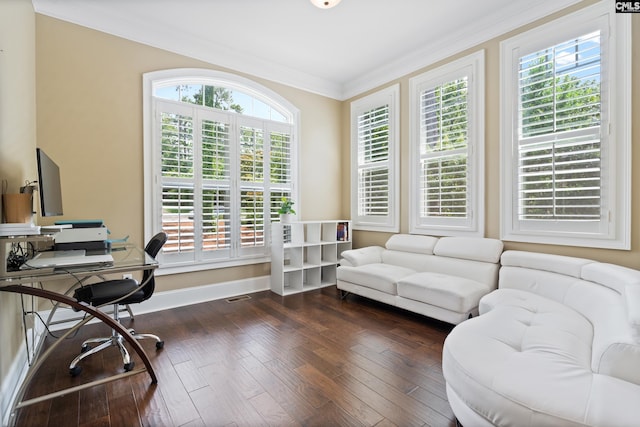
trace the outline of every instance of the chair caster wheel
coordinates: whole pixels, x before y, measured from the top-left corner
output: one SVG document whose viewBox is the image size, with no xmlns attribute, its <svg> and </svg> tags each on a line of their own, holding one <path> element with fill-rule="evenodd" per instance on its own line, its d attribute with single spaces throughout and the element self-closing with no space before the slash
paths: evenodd
<svg viewBox="0 0 640 427">
<path fill-rule="evenodd" d="M 69 369 L 69 372 L 72 377 L 75 377 L 80 374 L 82 370 L 81 366 L 78 365 L 74 367 Z"/>
<path fill-rule="evenodd" d="M 81 353 L 84 353 L 90 350 L 91 348 L 92 347 L 88 344 L 83 344 L 81 348 Z"/>
<path fill-rule="evenodd" d="M 131 363 L 124 364 L 124 369 L 126 372 L 131 371 L 134 367 L 135 364 L 134 361 L 129 362 Z"/>
<path fill-rule="evenodd" d="M 157 341 L 155 345 L 157 349 L 162 349 L 164 346 L 164 341 Z"/>
</svg>

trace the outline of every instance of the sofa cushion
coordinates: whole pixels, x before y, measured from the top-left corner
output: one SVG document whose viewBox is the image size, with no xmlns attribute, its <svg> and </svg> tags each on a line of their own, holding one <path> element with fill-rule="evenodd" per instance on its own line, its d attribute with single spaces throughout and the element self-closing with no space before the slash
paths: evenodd
<svg viewBox="0 0 640 427">
<path fill-rule="evenodd" d="M 433 250 L 434 255 L 485 262 L 492 263 L 498 263 L 503 250 L 503 242 L 497 239 L 485 238 L 461 237 L 442 237 L 437 242 Z"/>
<path fill-rule="evenodd" d="M 582 273 L 582 269 L 585 265 L 595 262 L 591 260 L 580 258 L 550 254 L 510 250 L 502 253 L 501 260 L 501 265 L 506 266 L 521 267 L 531 269 L 551 272 L 580 278 Z"/>
<path fill-rule="evenodd" d="M 337 279 L 388 293 L 396 296 L 397 292 L 396 284 L 398 280 L 415 273 L 414 270 L 394 265 L 378 263 L 374 263 L 357 267 L 343 266 L 337 269 Z"/>
<path fill-rule="evenodd" d="M 406 277 L 398 281 L 398 296 L 433 305 L 457 312 L 462 313 L 470 311 L 476 307 L 481 297 L 491 291 L 485 284 L 472 280 L 460 277 L 444 274 L 429 272 L 421 272 Z"/>
<path fill-rule="evenodd" d="M 387 249 L 395 251 L 432 255 L 434 247 L 439 239 L 436 237 L 420 235 L 400 234 L 393 234 L 388 240 L 385 245 Z"/>
</svg>

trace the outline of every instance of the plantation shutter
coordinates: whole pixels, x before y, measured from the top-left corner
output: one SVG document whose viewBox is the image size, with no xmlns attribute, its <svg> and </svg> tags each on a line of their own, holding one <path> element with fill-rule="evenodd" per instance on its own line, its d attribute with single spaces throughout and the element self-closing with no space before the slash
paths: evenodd
<svg viewBox="0 0 640 427">
<path fill-rule="evenodd" d="M 519 119 L 517 147 L 519 162 L 517 173 L 518 187 L 517 191 L 518 221 L 545 221 L 582 223 L 599 222 L 602 215 L 602 197 L 601 188 L 603 184 L 602 167 L 601 114 L 601 53 L 600 32 L 598 31 L 519 57 L 518 94 Z"/>
<path fill-rule="evenodd" d="M 168 239 L 163 251 L 168 254 L 178 254 L 183 259 L 193 259 L 195 247 L 193 218 L 195 190 L 193 182 L 195 154 L 193 145 L 194 141 L 194 117 L 190 114 L 183 114 L 172 112 L 161 112 L 160 116 L 161 136 L 161 166 L 162 182 L 161 191 L 162 215 L 161 222 L 163 231 L 167 233 Z"/>
<path fill-rule="evenodd" d="M 419 183 L 419 221 L 422 222 L 430 218 L 466 218 L 469 214 L 467 194 L 468 172 L 468 105 L 467 101 L 468 85 L 467 76 L 420 92 L 419 100 L 420 104 Z"/>
<path fill-rule="evenodd" d="M 388 216 L 389 212 L 390 191 L 389 184 L 389 106 L 385 105 L 359 115 L 357 124 L 358 134 L 358 197 L 357 201 L 358 215 L 362 217 L 373 216 Z"/>
<path fill-rule="evenodd" d="M 232 246 L 231 199 L 230 164 L 230 124 L 223 121 L 212 118 L 202 120 L 201 124 L 202 156 L 201 162 L 202 166 L 202 205 L 201 209 L 202 215 L 201 232 L 203 259 L 212 258 L 228 257 Z"/>
<path fill-rule="evenodd" d="M 269 207 L 271 218 L 279 218 L 278 212 L 283 196 L 291 200 L 292 194 L 292 170 L 291 166 L 292 156 L 292 138 L 290 130 L 278 129 L 271 129 L 269 136 L 270 140 L 270 186 L 271 190 Z"/>
<path fill-rule="evenodd" d="M 240 151 L 239 155 L 240 169 L 240 249 L 241 253 L 251 253 L 256 252 L 251 248 L 265 248 L 265 164 L 264 131 L 261 127 L 252 125 L 240 125 Z"/>
<path fill-rule="evenodd" d="M 484 74 L 484 51 L 480 50 L 409 79 L 410 107 L 410 192 L 409 202 L 410 208 L 409 233 L 445 236 L 484 236 L 484 109 L 485 105 Z"/>
<path fill-rule="evenodd" d="M 399 168 L 399 85 L 396 84 L 352 102 L 351 108 L 351 209 L 352 227 L 357 230 L 399 232 L 399 182 L 397 175 Z"/>
</svg>

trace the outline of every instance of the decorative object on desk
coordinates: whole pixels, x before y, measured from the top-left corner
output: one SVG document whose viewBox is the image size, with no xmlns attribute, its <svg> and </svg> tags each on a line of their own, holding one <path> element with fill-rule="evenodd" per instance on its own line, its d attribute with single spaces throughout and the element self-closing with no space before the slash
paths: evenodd
<svg viewBox="0 0 640 427">
<path fill-rule="evenodd" d="M 79 287 L 74 293 L 74 299 L 99 308 L 109 304 L 113 304 L 113 314 L 115 322 L 119 322 L 119 305 L 126 305 L 140 303 L 150 298 L 155 291 L 154 269 L 144 271 L 141 284 L 133 279 L 109 280 Z M 123 358 L 124 371 L 132 371 L 135 362 L 130 358 L 129 352 L 124 345 L 124 337 L 114 330 L 111 336 L 107 337 L 89 339 L 83 342 L 80 354 L 70 364 L 69 371 L 72 376 L 78 375 L 82 371 L 78 363 L 85 358 L 113 345 L 119 348 Z M 167 233 L 161 232 L 150 239 L 145 248 L 146 253 L 155 258 L 167 240 Z M 155 340 L 157 349 L 163 348 L 164 342 L 158 336 L 151 334 L 139 334 L 132 329 L 128 332 L 136 339 L 150 338 Z M 98 345 L 92 348 L 93 343 Z"/>
<path fill-rule="evenodd" d="M 290 223 L 293 217 L 296 213 L 292 206 L 295 202 L 291 201 L 288 197 L 281 197 L 281 205 L 277 213 L 280 215 L 280 222 L 285 223 Z"/>
<path fill-rule="evenodd" d="M 33 207 L 32 198 L 32 187 L 29 186 L 21 187 L 20 193 L 7 193 L 8 185 L 8 181 L 4 180 L 2 182 L 2 222 L 7 223 L 31 223 Z M 26 191 L 27 187 L 30 191 Z"/>
</svg>

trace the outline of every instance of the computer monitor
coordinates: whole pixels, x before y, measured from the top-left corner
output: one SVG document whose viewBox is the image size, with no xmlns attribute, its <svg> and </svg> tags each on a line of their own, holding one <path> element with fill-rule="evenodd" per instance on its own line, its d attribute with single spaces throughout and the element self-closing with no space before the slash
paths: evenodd
<svg viewBox="0 0 640 427">
<path fill-rule="evenodd" d="M 38 174 L 38 190 L 40 202 L 41 216 L 46 217 L 63 215 L 61 187 L 59 168 L 55 162 L 51 158 L 46 155 L 42 149 L 36 147 Z"/>
</svg>

